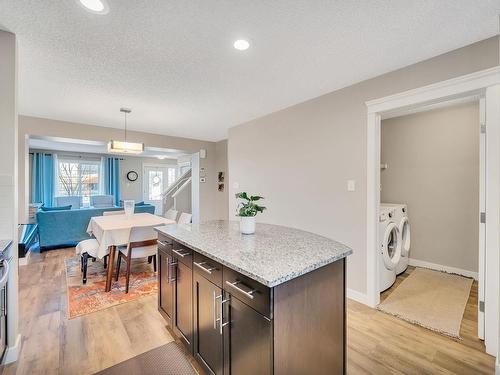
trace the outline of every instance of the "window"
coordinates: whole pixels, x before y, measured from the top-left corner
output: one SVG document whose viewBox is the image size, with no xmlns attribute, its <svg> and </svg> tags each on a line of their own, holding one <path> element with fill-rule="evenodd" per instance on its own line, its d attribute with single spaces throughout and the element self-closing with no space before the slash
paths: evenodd
<svg viewBox="0 0 500 375">
<path fill-rule="evenodd" d="M 169 186 L 175 182 L 176 178 L 176 168 L 168 168 L 168 177 L 167 186 Z"/>
<path fill-rule="evenodd" d="M 60 159 L 58 162 L 57 196 L 82 196 L 82 204 L 87 206 L 90 202 L 90 195 L 98 195 L 100 192 L 100 171 L 101 165 L 100 161 L 95 160 L 80 160 Z"/>
</svg>

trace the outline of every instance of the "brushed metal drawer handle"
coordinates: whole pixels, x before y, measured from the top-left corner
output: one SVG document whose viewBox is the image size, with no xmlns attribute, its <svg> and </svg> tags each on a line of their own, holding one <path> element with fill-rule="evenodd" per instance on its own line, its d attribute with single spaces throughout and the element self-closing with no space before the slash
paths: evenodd
<svg viewBox="0 0 500 375">
<path fill-rule="evenodd" d="M 246 291 L 237 286 L 238 284 L 244 285 L 241 281 L 229 282 L 231 281 L 226 281 L 226 284 L 230 286 L 236 290 L 243 294 L 247 297 L 251 299 L 254 299 L 254 295 L 253 294 L 257 291 L 254 289 L 252 289 L 248 291 Z"/>
<path fill-rule="evenodd" d="M 172 253 L 173 252 L 179 256 L 183 258 L 191 254 L 191 252 L 187 251 L 189 252 L 181 253 L 181 250 L 183 249 L 178 250 L 174 249 L 172 249 Z"/>
<path fill-rule="evenodd" d="M 217 322 L 221 319 L 217 317 L 217 310 L 218 306 L 217 303 L 217 299 L 218 299 L 222 298 L 222 294 L 217 296 L 216 293 L 216 291 L 213 291 L 213 327 L 215 331 L 217 328 Z"/>
<path fill-rule="evenodd" d="M 169 284 L 175 282 L 176 280 L 176 275 L 175 277 L 171 277 L 172 270 L 178 265 L 178 263 L 177 261 L 171 262 L 167 259 L 168 269 L 168 282 Z"/>
<path fill-rule="evenodd" d="M 230 298 L 224 299 L 221 293 L 220 304 L 220 318 L 218 318 L 219 322 L 219 334 L 222 335 L 223 335 L 223 328 L 231 323 L 229 321 L 224 323 L 224 312 L 223 314 L 224 308 L 224 303 L 226 303 L 230 301 Z"/>
<path fill-rule="evenodd" d="M 170 244 L 170 243 L 159 241 L 161 240 L 157 240 L 157 243 L 160 245 L 165 246 L 169 246 Z"/>
<path fill-rule="evenodd" d="M 206 262 L 193 262 L 193 264 L 202 270 L 211 275 L 213 273 L 211 272 L 218 269 L 215 267 L 211 267 L 207 268 L 202 266 L 208 263 Z"/>
</svg>

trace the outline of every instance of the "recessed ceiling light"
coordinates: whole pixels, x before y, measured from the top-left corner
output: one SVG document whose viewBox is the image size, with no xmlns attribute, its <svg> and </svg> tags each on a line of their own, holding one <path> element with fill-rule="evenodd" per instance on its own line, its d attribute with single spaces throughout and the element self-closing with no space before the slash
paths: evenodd
<svg viewBox="0 0 500 375">
<path fill-rule="evenodd" d="M 109 7 L 106 1 L 107 0 L 79 0 L 79 2 L 87 11 L 98 14 L 107 14 L 109 11 Z"/>
<path fill-rule="evenodd" d="M 235 49 L 242 51 L 246 50 L 249 48 L 250 44 L 248 41 L 243 39 L 238 39 L 240 40 L 236 40 L 233 45 Z"/>
</svg>

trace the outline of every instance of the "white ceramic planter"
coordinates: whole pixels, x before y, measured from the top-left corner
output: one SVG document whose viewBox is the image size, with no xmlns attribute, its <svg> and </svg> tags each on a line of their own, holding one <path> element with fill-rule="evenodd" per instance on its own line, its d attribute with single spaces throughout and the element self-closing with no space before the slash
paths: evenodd
<svg viewBox="0 0 500 375">
<path fill-rule="evenodd" d="M 256 225 L 255 217 L 240 217 L 240 232 L 243 234 L 254 234 Z"/>
</svg>

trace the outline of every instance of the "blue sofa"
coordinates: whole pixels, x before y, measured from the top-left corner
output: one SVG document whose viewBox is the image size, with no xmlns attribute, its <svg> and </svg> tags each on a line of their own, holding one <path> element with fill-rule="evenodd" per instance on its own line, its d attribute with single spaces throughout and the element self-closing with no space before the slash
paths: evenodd
<svg viewBox="0 0 500 375">
<path fill-rule="evenodd" d="M 108 211 L 123 210 L 123 207 L 110 207 L 106 208 L 85 208 L 68 210 L 48 211 L 38 211 L 36 214 L 36 220 L 38 225 L 39 235 L 40 249 L 45 250 L 57 248 L 76 246 L 77 243 L 90 237 L 86 231 L 91 217 L 102 216 L 104 211 Z M 145 212 L 154 214 L 155 206 L 148 204 L 135 207 L 135 213 Z"/>
</svg>

